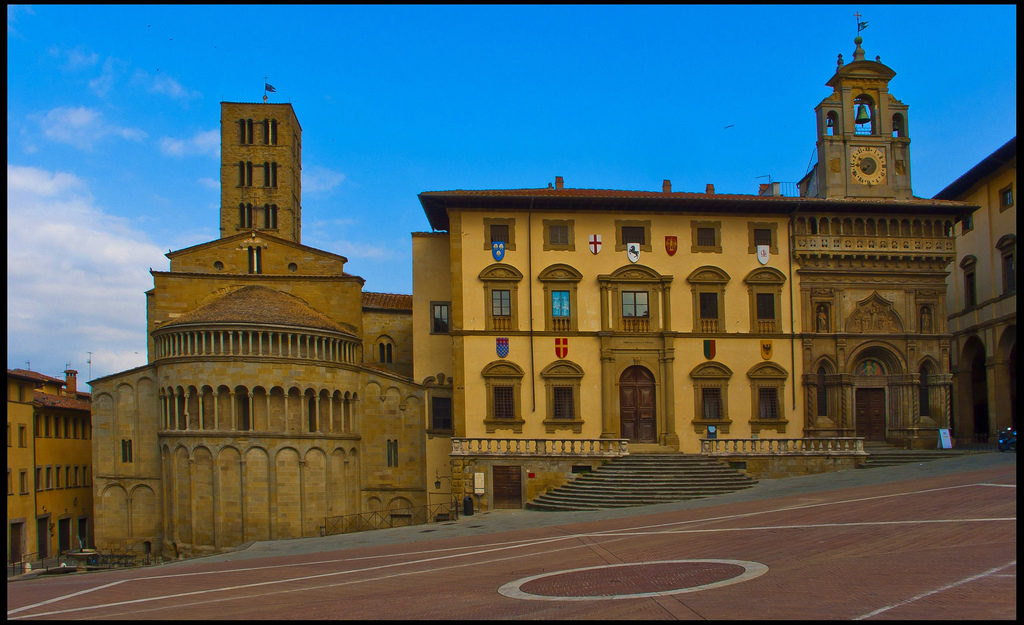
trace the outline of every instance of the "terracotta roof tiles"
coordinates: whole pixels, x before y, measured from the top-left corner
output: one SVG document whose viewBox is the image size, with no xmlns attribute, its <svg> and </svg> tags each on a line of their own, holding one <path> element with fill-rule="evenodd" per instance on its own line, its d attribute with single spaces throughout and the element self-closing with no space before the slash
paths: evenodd
<svg viewBox="0 0 1024 625">
<path fill-rule="evenodd" d="M 314 309 L 297 297 L 266 287 L 253 285 L 240 288 L 201 306 L 165 324 L 161 327 L 170 327 L 187 324 L 222 323 L 243 323 L 296 326 L 349 333 L 342 326 L 325 315 Z"/>
<path fill-rule="evenodd" d="M 412 295 L 384 293 L 370 292 L 362 292 L 362 307 L 369 308 L 399 310 L 412 310 Z"/>
<path fill-rule="evenodd" d="M 49 394 L 39 391 L 34 392 L 33 404 L 43 407 L 90 411 L 91 403 L 89 399 L 83 399 L 79 397 L 73 397 Z"/>
</svg>

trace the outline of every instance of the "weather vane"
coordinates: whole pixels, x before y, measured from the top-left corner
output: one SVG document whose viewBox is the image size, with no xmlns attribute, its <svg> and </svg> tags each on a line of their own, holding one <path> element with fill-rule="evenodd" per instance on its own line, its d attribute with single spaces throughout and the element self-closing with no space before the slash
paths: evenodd
<svg viewBox="0 0 1024 625">
<path fill-rule="evenodd" d="M 857 21 L 857 32 L 858 34 L 868 26 L 868 21 L 860 22 L 861 15 L 858 10 L 858 12 L 854 14 Z"/>
<path fill-rule="evenodd" d="M 276 92 L 276 89 L 272 85 L 267 82 L 268 77 L 265 75 L 265 88 L 263 98 L 264 103 L 267 103 L 268 99 L 267 94 L 269 92 Z"/>
</svg>

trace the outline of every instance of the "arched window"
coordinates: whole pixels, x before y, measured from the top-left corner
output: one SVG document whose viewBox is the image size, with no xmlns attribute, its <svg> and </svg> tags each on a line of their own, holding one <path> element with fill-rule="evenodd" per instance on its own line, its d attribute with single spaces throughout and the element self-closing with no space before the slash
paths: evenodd
<svg viewBox="0 0 1024 625">
<path fill-rule="evenodd" d="M 922 416 L 930 416 L 931 412 L 930 407 L 929 381 L 930 369 L 927 363 L 922 365 L 919 371 L 919 414 Z"/>
<path fill-rule="evenodd" d="M 826 123 L 825 134 L 828 136 L 835 136 L 837 133 L 838 119 L 837 115 L 835 111 L 829 111 L 826 116 Z"/>
</svg>

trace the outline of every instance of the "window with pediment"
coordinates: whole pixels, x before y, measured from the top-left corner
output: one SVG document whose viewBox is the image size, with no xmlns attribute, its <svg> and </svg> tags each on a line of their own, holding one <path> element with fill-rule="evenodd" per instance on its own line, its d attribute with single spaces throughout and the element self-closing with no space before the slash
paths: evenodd
<svg viewBox="0 0 1024 625">
<path fill-rule="evenodd" d="M 577 300 L 578 284 L 582 279 L 582 275 L 577 269 L 565 264 L 555 264 L 545 268 L 539 273 L 538 278 L 544 288 L 545 326 L 546 331 L 565 332 L 576 331 L 578 327 L 578 313 Z"/>
<path fill-rule="evenodd" d="M 781 321 L 780 317 L 782 288 L 786 279 L 784 274 L 779 270 L 769 267 L 761 267 L 751 272 L 744 280 L 748 287 L 750 328 L 750 333 L 776 333 L 781 332 Z"/>
<path fill-rule="evenodd" d="M 502 263 L 496 263 L 487 267 L 479 275 L 479 279 L 484 283 L 484 293 L 485 329 L 489 331 L 496 331 L 500 332 L 516 330 L 518 326 L 518 300 L 517 293 L 519 283 L 523 277 L 522 273 L 513 266 Z"/>
<path fill-rule="evenodd" d="M 716 333 L 725 331 L 725 309 L 724 302 L 725 288 L 731 277 L 723 270 L 712 266 L 704 266 L 695 270 L 688 276 L 687 281 L 691 286 L 693 298 L 693 332 Z"/>
<path fill-rule="evenodd" d="M 570 429 L 575 433 L 581 433 L 583 422 L 580 406 L 580 393 L 581 381 L 584 374 L 583 369 L 576 363 L 565 360 L 552 362 L 540 372 L 545 388 L 547 412 L 543 423 L 548 434 L 560 429 Z"/>
<path fill-rule="evenodd" d="M 764 429 L 774 429 L 780 434 L 784 433 L 788 422 L 785 417 L 784 402 L 784 396 L 785 384 L 788 374 L 783 368 L 773 362 L 767 361 L 754 366 L 748 371 L 747 375 L 750 380 L 751 396 L 751 414 L 750 421 L 752 434 Z"/>
<path fill-rule="evenodd" d="M 653 332 L 670 329 L 670 319 L 664 317 L 664 307 L 669 295 L 672 276 L 661 274 L 647 266 L 635 264 L 621 267 L 612 273 L 597 276 L 603 296 L 602 304 L 602 315 L 607 315 L 610 311 L 611 317 L 603 320 L 603 327 L 620 332 L 638 333 Z"/>
<path fill-rule="evenodd" d="M 511 429 L 515 433 L 521 433 L 524 421 L 521 417 L 521 382 L 524 374 L 522 369 L 514 363 L 506 360 L 492 361 L 482 369 L 481 374 L 484 379 L 486 396 L 486 409 L 484 421 L 486 432 L 492 433 L 499 429 Z"/>
<path fill-rule="evenodd" d="M 729 427 L 732 421 L 729 417 L 728 400 L 728 384 L 733 372 L 726 365 L 716 362 L 705 362 L 694 368 L 689 374 L 693 382 L 694 402 L 694 415 L 693 424 L 695 431 L 699 434 L 704 434 L 709 425 L 717 428 L 720 433 L 729 434 Z"/>
</svg>

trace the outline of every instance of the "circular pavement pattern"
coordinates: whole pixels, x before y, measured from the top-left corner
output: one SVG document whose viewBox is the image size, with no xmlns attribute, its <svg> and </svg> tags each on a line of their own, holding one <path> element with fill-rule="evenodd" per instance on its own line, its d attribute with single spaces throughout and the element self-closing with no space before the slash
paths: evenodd
<svg viewBox="0 0 1024 625">
<path fill-rule="evenodd" d="M 694 559 L 612 564 L 545 573 L 515 580 L 500 587 L 497 592 L 507 597 L 527 600 L 576 601 L 623 599 L 670 595 L 699 591 L 746 581 L 768 572 L 768 566 L 757 562 L 719 559 Z"/>
</svg>

